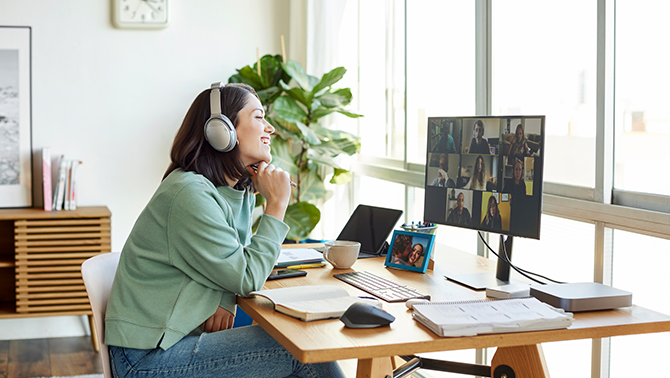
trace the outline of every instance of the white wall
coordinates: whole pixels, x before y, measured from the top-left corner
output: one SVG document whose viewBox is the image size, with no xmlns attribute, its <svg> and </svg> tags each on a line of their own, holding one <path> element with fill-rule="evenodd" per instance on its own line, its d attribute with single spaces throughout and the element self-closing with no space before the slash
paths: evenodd
<svg viewBox="0 0 670 378">
<path fill-rule="evenodd" d="M 281 54 L 280 36 L 284 34 L 289 55 L 297 49 L 290 42 L 299 38 L 291 38 L 290 7 L 296 0 L 171 0 L 169 27 L 157 30 L 120 30 L 111 25 L 111 0 L 0 0 L 0 26 L 32 26 L 32 144 L 34 152 L 49 146 L 53 157 L 61 154 L 84 161 L 78 172 L 79 206 L 106 205 L 112 211 L 112 250 L 120 251 L 137 217 L 157 187 L 168 165 L 171 142 L 187 110 L 195 96 L 215 81 L 226 80 L 240 68 L 255 61 L 257 46 L 262 54 Z M 67 325 L 65 333 L 55 325 L 45 330 L 44 323 L 57 324 L 59 318 L 0 320 L 0 339 L 63 336 L 86 332 L 87 324 L 78 320 L 67 322 L 78 325 L 74 331 Z"/>
</svg>

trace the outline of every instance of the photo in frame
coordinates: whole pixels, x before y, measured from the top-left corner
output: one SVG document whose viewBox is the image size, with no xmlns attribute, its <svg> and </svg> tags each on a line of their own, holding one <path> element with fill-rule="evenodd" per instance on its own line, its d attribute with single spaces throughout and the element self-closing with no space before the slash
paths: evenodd
<svg viewBox="0 0 670 378">
<path fill-rule="evenodd" d="M 430 256 L 434 243 L 435 235 L 427 233 L 395 230 L 389 247 L 385 264 L 388 267 L 425 273 L 428 267 Z"/>
<path fill-rule="evenodd" d="M 0 140 L 0 208 L 11 208 L 32 207 L 32 168 L 31 123 L 31 27 L 0 26 L 0 135 L 4 136 Z"/>
</svg>

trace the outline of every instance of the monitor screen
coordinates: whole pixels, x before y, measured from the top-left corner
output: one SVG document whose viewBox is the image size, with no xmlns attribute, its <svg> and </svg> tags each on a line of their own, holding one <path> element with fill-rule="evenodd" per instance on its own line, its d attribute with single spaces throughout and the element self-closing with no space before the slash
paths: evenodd
<svg viewBox="0 0 670 378">
<path fill-rule="evenodd" d="M 479 117 L 428 117 L 424 212 L 424 221 L 434 223 L 508 235 L 539 239 L 542 197 L 545 116 L 483 116 Z"/>
</svg>

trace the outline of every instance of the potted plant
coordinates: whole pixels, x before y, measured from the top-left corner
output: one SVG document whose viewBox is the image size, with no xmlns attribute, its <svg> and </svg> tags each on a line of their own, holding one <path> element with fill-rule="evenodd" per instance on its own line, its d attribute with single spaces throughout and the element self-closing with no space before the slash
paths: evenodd
<svg viewBox="0 0 670 378">
<path fill-rule="evenodd" d="M 351 118 L 357 118 L 363 116 L 344 109 L 353 100 L 350 88 L 337 89 L 332 86 L 340 81 L 346 72 L 345 67 L 338 67 L 325 74 L 320 78 L 307 74 L 298 62 L 292 61 L 284 62 L 281 55 L 265 55 L 252 66 L 247 65 L 229 78 L 229 82 L 247 83 L 256 90 L 265 108 L 266 118 L 276 129 L 272 142 L 273 164 L 288 172 L 297 186 L 293 189 L 291 200 L 286 213 L 285 222 L 291 227 L 286 239 L 299 240 L 306 239 L 322 217 L 315 203 L 326 198 L 328 194 L 324 184 L 326 178 L 330 177 L 329 182 L 335 184 L 344 184 L 350 181 L 351 173 L 338 165 L 335 158 L 341 154 L 354 155 L 360 151 L 360 138 L 350 133 L 338 130 L 332 130 L 320 125 L 319 121 L 329 114 L 339 113 Z M 257 205 L 263 204 L 265 200 L 258 196 Z"/>
</svg>

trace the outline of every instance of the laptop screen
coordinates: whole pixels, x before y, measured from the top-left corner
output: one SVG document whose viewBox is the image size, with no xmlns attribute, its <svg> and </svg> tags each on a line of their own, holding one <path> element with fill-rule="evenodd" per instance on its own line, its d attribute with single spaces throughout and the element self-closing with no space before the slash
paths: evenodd
<svg viewBox="0 0 670 378">
<path fill-rule="evenodd" d="M 337 238 L 337 240 L 344 240 L 357 241 L 361 243 L 360 255 L 366 254 L 371 255 L 378 255 L 391 232 L 394 228 L 403 213 L 402 210 L 383 208 L 364 205 L 359 205 L 355 210 Z"/>
</svg>

